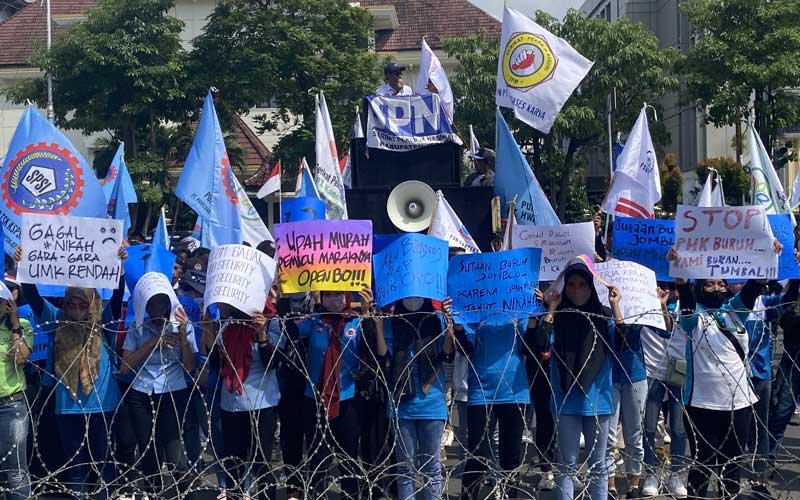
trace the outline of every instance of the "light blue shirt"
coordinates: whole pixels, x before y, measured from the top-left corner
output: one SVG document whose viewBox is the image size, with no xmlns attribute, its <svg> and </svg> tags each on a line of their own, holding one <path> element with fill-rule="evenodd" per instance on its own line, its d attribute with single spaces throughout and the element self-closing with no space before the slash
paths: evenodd
<svg viewBox="0 0 800 500">
<path fill-rule="evenodd" d="M 136 375 L 131 385 L 133 389 L 146 394 L 159 394 L 178 391 L 187 388 L 187 383 L 184 375 L 186 371 L 181 363 L 181 346 L 177 345 L 170 348 L 163 346 L 155 348 L 138 366 L 133 367 Z M 148 317 L 141 327 L 128 330 L 122 350 L 129 351 L 137 351 L 143 344 L 161 335 Z M 187 330 L 189 346 L 193 354 L 198 352 L 192 325 L 188 323 Z M 177 332 L 177 326 L 169 325 L 173 333 Z"/>
<path fill-rule="evenodd" d="M 221 408 L 226 411 L 231 412 L 253 411 L 276 406 L 279 402 L 281 396 L 275 367 L 278 359 L 277 351 L 270 362 L 270 369 L 267 371 L 260 354 L 258 344 L 254 342 L 251 347 L 251 363 L 249 372 L 242 385 L 242 394 L 232 392 L 226 387 L 222 387 Z M 279 322 L 273 319 L 269 325 L 268 334 L 272 345 L 279 346 L 281 339 Z M 224 328 L 217 338 L 217 343 L 221 345 Z M 277 328 L 273 328 L 273 323 L 278 323 Z"/>
<path fill-rule="evenodd" d="M 329 346 L 329 339 L 330 327 L 318 316 L 312 316 L 297 324 L 300 338 L 309 338 L 307 363 L 309 378 L 305 391 L 305 397 L 314 398 L 322 369 L 325 354 Z M 361 339 L 361 320 L 358 316 L 345 322 L 341 336 L 340 389 L 340 402 L 355 397 L 355 376 L 360 366 L 359 348 Z"/>
<path fill-rule="evenodd" d="M 56 414 L 85 414 L 107 412 L 111 412 L 116 409 L 120 401 L 120 394 L 118 385 L 112 373 L 111 354 L 107 339 L 104 334 L 97 378 L 90 394 L 85 394 L 79 383 L 76 393 L 78 398 L 74 400 L 56 373 L 52 372 L 56 382 Z M 44 299 L 41 313 L 35 320 L 40 324 L 50 322 L 52 327 L 46 330 L 52 338 L 56 333 L 55 323 L 63 318 L 61 310 Z M 50 349 L 48 366 L 53 367 L 53 359 L 54 349 Z"/>
</svg>

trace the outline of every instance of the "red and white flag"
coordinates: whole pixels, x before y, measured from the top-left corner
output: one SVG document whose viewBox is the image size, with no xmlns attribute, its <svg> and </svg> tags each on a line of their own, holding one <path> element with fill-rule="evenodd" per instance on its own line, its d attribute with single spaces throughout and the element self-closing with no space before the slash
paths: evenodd
<svg viewBox="0 0 800 500">
<path fill-rule="evenodd" d="M 654 206 L 661 198 L 661 190 L 658 164 L 649 131 L 646 110 L 644 106 L 617 160 L 617 166 L 607 195 L 602 208 L 606 213 L 628 217 L 643 218 L 654 218 Z"/>
<path fill-rule="evenodd" d="M 267 179 L 264 184 L 259 190 L 256 195 L 259 199 L 263 199 L 276 191 L 280 191 L 281 187 L 281 163 L 279 159 L 271 170 Z"/>
</svg>

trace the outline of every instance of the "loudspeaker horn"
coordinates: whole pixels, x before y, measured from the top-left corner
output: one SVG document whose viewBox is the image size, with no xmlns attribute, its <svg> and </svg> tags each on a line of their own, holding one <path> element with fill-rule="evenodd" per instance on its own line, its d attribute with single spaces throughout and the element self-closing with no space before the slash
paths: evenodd
<svg viewBox="0 0 800 500">
<path fill-rule="evenodd" d="M 436 203 L 436 196 L 432 188 L 424 182 L 411 180 L 403 182 L 396 186 L 391 192 L 387 201 L 387 212 L 392 223 L 400 230 L 406 232 L 417 232 L 427 229 L 431 223 Z"/>
</svg>

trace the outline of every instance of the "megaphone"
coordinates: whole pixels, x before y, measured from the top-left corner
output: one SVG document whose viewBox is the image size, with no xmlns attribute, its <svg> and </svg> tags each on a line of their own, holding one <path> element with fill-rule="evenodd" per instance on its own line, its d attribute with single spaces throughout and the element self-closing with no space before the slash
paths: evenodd
<svg viewBox="0 0 800 500">
<path fill-rule="evenodd" d="M 430 226 L 437 200 L 433 189 L 422 181 L 404 181 L 394 188 L 387 199 L 387 212 L 392 223 L 400 230 L 406 232 L 418 232 L 424 230 Z"/>
</svg>

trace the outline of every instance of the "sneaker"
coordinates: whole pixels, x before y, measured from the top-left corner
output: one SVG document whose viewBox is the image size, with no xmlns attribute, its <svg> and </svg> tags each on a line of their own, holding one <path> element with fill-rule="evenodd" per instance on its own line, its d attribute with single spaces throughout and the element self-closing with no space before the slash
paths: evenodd
<svg viewBox="0 0 800 500">
<path fill-rule="evenodd" d="M 547 472 L 542 475 L 539 481 L 537 487 L 537 491 L 550 491 L 555 489 L 555 485 L 554 474 L 551 472 Z"/>
<path fill-rule="evenodd" d="M 768 485 L 764 483 L 760 482 L 753 482 L 751 488 L 752 493 L 752 497 L 758 500 L 773 500 L 776 498 L 771 491 Z"/>
<path fill-rule="evenodd" d="M 657 496 L 659 493 L 659 487 L 658 478 L 654 475 L 651 474 L 647 475 L 642 483 L 641 490 L 641 497 L 648 497 Z"/>
<path fill-rule="evenodd" d="M 668 489 L 672 497 L 676 499 L 682 499 L 687 498 L 688 492 L 683 480 L 680 475 L 674 474 L 669 478 L 668 485 Z"/>
<path fill-rule="evenodd" d="M 222 488 L 216 498 L 218 499 L 216 500 L 225 500 L 227 499 L 227 495 L 226 490 L 225 488 Z"/>
</svg>

